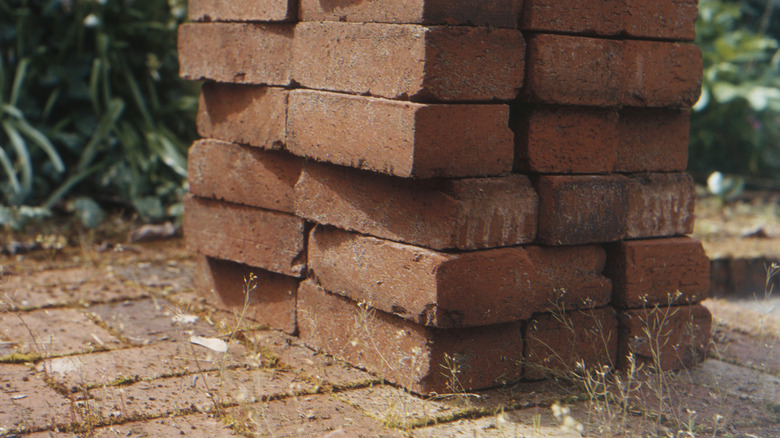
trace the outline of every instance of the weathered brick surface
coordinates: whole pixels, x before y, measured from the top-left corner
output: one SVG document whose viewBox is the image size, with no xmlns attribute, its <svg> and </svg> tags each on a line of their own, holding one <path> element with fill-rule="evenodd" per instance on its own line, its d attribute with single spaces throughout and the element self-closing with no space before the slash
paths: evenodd
<svg viewBox="0 0 780 438">
<path fill-rule="evenodd" d="M 194 280 L 196 290 L 205 298 L 208 303 L 217 308 L 240 314 L 246 305 L 245 317 L 275 329 L 279 329 L 291 334 L 296 332 L 295 310 L 296 296 L 299 279 L 274 273 L 242 264 L 199 255 Z M 250 275 L 254 276 L 255 280 L 250 282 Z"/>
<path fill-rule="evenodd" d="M 407 180 L 321 164 L 308 164 L 296 186 L 296 214 L 311 221 L 388 239 L 436 249 L 456 248 L 461 249 L 477 249 L 530 243 L 535 236 L 538 198 L 527 178 L 518 174 L 505 177 L 450 180 Z"/>
<path fill-rule="evenodd" d="M 297 0 L 233 0 L 229 1 L 213 0 L 188 0 L 188 15 L 191 21 L 250 21 L 269 22 L 290 21 L 297 18 Z"/>
<path fill-rule="evenodd" d="M 188 178 L 190 192 L 200 197 L 216 199 L 283 212 L 294 213 L 294 187 L 301 173 L 303 165 L 303 159 L 281 152 L 260 150 L 254 147 L 208 139 L 196 141 L 190 149 L 188 163 Z"/>
<path fill-rule="evenodd" d="M 534 183 L 540 199 L 537 241 L 546 245 L 573 245 L 589 243 L 616 241 L 625 236 L 625 225 L 628 212 L 628 180 L 621 176 L 590 176 L 549 175 L 538 177 Z"/>
<path fill-rule="evenodd" d="M 649 2 L 644 0 L 625 0 L 625 14 L 624 12 L 623 29 L 627 35 L 642 38 L 655 38 L 692 41 L 695 37 L 695 22 L 698 16 L 698 0 L 666 0 Z"/>
<path fill-rule="evenodd" d="M 686 110 L 638 108 L 624 108 L 619 111 L 617 127 L 618 144 L 615 171 L 628 173 L 645 172 L 682 172 L 687 168 L 690 124 L 690 112 Z"/>
<path fill-rule="evenodd" d="M 625 105 L 643 107 L 692 107 L 698 99 L 701 91 L 703 63 L 701 50 L 695 44 L 685 43 L 669 43 L 650 41 L 627 40 L 622 43 L 624 47 L 622 68 L 625 73 L 625 85 L 624 96 L 621 103 Z"/>
<path fill-rule="evenodd" d="M 301 19 L 305 21 L 335 21 L 427 24 L 468 25 L 488 27 L 514 28 L 522 5 L 522 0 L 491 0 L 476 2 L 469 0 L 377 0 L 365 2 L 358 2 L 351 0 L 333 0 L 325 2 L 318 0 L 301 0 L 300 13 Z"/>
<path fill-rule="evenodd" d="M 628 364 L 627 355 L 633 354 L 638 364 L 643 364 L 653 371 L 667 371 L 693 365 L 705 359 L 710 342 L 712 318 L 706 307 L 699 305 L 692 306 L 658 307 L 621 311 L 618 316 L 619 325 L 618 348 L 618 367 L 625 369 Z"/>
<path fill-rule="evenodd" d="M 457 381 L 463 390 L 491 387 L 518 378 L 523 355 L 521 323 L 454 329 L 439 329 L 426 327 L 374 309 L 366 309 L 343 297 L 327 293 L 311 281 L 304 281 L 298 291 L 298 320 L 300 337 L 308 345 L 344 359 L 355 365 L 364 366 L 369 370 L 416 393 L 453 392 L 452 381 L 447 370 L 458 368 Z"/>
<path fill-rule="evenodd" d="M 675 305 L 696 303 L 708 297 L 710 272 L 709 261 L 700 242 L 687 237 L 625 241 L 614 244 L 609 248 L 606 275 L 613 280 L 613 303 L 619 307 L 644 308 L 659 305 Z"/>
<path fill-rule="evenodd" d="M 181 78 L 195 80 L 209 79 L 220 82 L 252 84 L 289 85 L 291 76 L 291 66 L 294 26 L 289 24 L 221 23 L 188 23 L 180 26 L 178 37 L 178 49 Z"/>
<path fill-rule="evenodd" d="M 628 208 L 626 220 L 626 238 L 660 237 L 690 234 L 693 230 L 695 199 L 695 189 L 693 179 L 686 173 L 648 173 L 631 175 L 628 180 Z"/>
<path fill-rule="evenodd" d="M 618 325 L 615 310 L 609 306 L 604 308 L 540 314 L 528 321 L 525 334 L 526 344 L 523 377 L 527 379 L 540 379 L 548 376 L 569 375 L 573 372 L 581 372 L 576 363 L 582 362 L 588 371 L 601 370 L 602 365 L 612 367 L 616 362 Z"/>
<path fill-rule="evenodd" d="M 456 177 L 506 174 L 512 170 L 513 150 L 512 132 L 507 126 L 509 108 L 505 105 L 470 105 L 422 104 L 307 90 L 295 90 L 290 97 L 288 149 L 295 154 L 314 158 L 318 160 L 404 177 L 432 177 L 437 176 Z"/>
<path fill-rule="evenodd" d="M 523 80 L 525 43 L 519 30 L 455 27 L 425 27 L 417 25 L 367 24 L 329 22 L 304 22 L 297 25 L 295 31 L 293 79 L 306 88 L 361 94 L 397 99 L 455 101 L 511 100 L 517 96 Z"/>
<path fill-rule="evenodd" d="M 282 149 L 286 142 L 286 124 L 288 93 L 286 89 L 277 87 L 225 84 L 207 82 L 202 87 L 197 118 L 198 133 L 203 137 L 217 139 L 256 146 L 266 149 Z"/>
<path fill-rule="evenodd" d="M 289 276 L 301 276 L 305 268 L 305 225 L 303 220 L 292 215 L 258 208 L 188 196 L 184 199 L 185 213 L 183 219 L 183 225 L 188 248 L 194 252 L 216 258 L 246 264 Z"/>
</svg>

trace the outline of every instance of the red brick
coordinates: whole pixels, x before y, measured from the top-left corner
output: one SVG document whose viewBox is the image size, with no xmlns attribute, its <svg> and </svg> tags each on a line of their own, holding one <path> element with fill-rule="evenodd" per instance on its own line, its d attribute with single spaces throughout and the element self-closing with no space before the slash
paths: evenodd
<svg viewBox="0 0 780 438">
<path fill-rule="evenodd" d="M 446 180 L 407 180 L 350 169 L 320 164 L 308 164 L 296 186 L 296 214 L 311 221 L 374 236 L 435 249 L 457 248 L 462 249 L 478 249 L 527 243 L 533 240 L 536 233 L 536 218 L 538 199 L 527 178 L 516 174 L 505 177 Z"/>
<path fill-rule="evenodd" d="M 294 213 L 294 187 L 302 171 L 303 159 L 281 152 L 260 150 L 254 147 L 240 145 L 214 140 L 199 140 L 194 143 L 189 152 L 188 167 L 188 180 L 190 192 L 200 197 L 216 199 L 283 212 Z"/>
<path fill-rule="evenodd" d="M 282 149 L 286 142 L 286 123 L 288 91 L 282 88 L 276 87 L 205 83 L 202 88 L 197 119 L 198 132 L 202 137 L 213 138 L 244 144 L 248 144 L 266 149 Z"/>
<path fill-rule="evenodd" d="M 301 276 L 305 269 L 305 225 L 303 220 L 292 215 L 246 206 L 188 196 L 184 199 L 185 213 L 183 219 L 183 225 L 188 248 L 193 252 L 212 257 L 246 264 L 289 276 Z"/>
<path fill-rule="evenodd" d="M 710 262 L 700 242 L 687 237 L 626 241 L 614 244 L 610 248 L 606 272 L 613 282 L 613 303 L 619 307 L 644 308 L 659 305 L 673 305 L 697 303 L 708 297 L 710 272 Z"/>
<path fill-rule="evenodd" d="M 701 50 L 694 44 L 668 43 L 662 42 L 628 40 L 624 42 L 623 68 L 625 72 L 625 94 L 621 103 L 625 105 L 647 107 L 690 107 L 696 103 L 701 92 L 703 63 Z"/>
<path fill-rule="evenodd" d="M 695 23 L 698 16 L 698 0 L 666 0 L 658 1 L 636 0 L 624 0 L 627 13 L 623 13 L 623 29 L 626 35 L 634 37 L 692 41 L 695 37 Z"/>
<path fill-rule="evenodd" d="M 648 173 L 630 175 L 628 186 L 628 210 L 626 220 L 626 238 L 662 237 L 689 234 L 693 232 L 695 197 L 695 189 L 693 179 L 686 173 Z"/>
<path fill-rule="evenodd" d="M 656 372 L 673 370 L 691 366 L 705 359 L 709 348 L 712 319 L 709 311 L 703 305 L 660 307 L 622 311 L 618 315 L 619 326 L 618 347 L 618 367 L 625 369 L 629 364 L 627 358 L 629 354 L 633 354 L 638 364 L 643 364 L 647 370 Z"/>
<path fill-rule="evenodd" d="M 252 21 L 269 22 L 290 21 L 297 18 L 297 1 L 287 0 L 233 0 L 229 1 L 215 0 L 188 0 L 188 15 L 191 21 Z"/>
<path fill-rule="evenodd" d="M 331 22 L 304 22 L 297 25 L 295 33 L 293 79 L 305 88 L 369 95 L 394 99 L 457 101 L 513 100 L 517 95 L 523 82 L 525 45 L 521 32 L 515 30 L 465 27 L 425 27 L 417 25 L 367 24 Z"/>
<path fill-rule="evenodd" d="M 470 390 L 495 386 L 519 377 L 523 351 L 522 324 L 516 323 L 454 329 L 439 329 L 422 326 L 392 315 L 354 303 L 343 297 L 328 293 L 310 281 L 303 281 L 298 292 L 298 321 L 300 337 L 308 346 L 319 349 L 375 373 L 416 393 L 450 393 L 456 390 Z M 456 385 L 448 375 L 455 367 L 458 372 Z"/>
<path fill-rule="evenodd" d="M 617 160 L 614 171 L 619 172 L 631 173 L 642 172 L 683 172 L 687 167 L 690 124 L 690 112 L 686 110 L 638 108 L 624 108 L 619 111 L 620 116 L 617 125 L 619 143 L 617 149 Z"/>
<path fill-rule="evenodd" d="M 377 0 L 364 2 L 349 0 L 333 0 L 325 2 L 318 0 L 301 0 L 300 17 L 305 21 L 335 21 L 428 24 L 467 25 L 486 27 L 515 28 L 518 15 L 522 4 L 522 0 L 493 0 L 476 2 L 469 0 Z"/>
<path fill-rule="evenodd" d="M 512 132 L 507 126 L 509 108 L 505 105 L 471 105 L 421 104 L 366 97 L 314 91 L 296 90 L 291 93 L 288 128 L 288 148 L 293 153 L 337 164 L 360 168 L 403 177 L 432 177 L 436 176 L 457 177 L 507 174 L 512 170 L 513 152 Z"/>
<path fill-rule="evenodd" d="M 546 245 L 573 245 L 600 242 L 606 242 L 618 240 L 624 236 L 628 202 L 627 179 L 621 176 L 583 176 L 550 175 L 538 177 L 535 185 L 540 198 L 537 241 Z"/>
<path fill-rule="evenodd" d="M 582 374 L 583 370 L 578 367 L 578 363 L 584 364 L 587 371 L 601 370 L 603 366 L 613 367 L 616 362 L 617 350 L 617 335 L 618 323 L 614 309 L 610 307 L 572 311 L 568 312 L 540 314 L 528 321 L 525 335 L 526 343 L 523 377 L 527 379 L 538 379 L 550 376 L 570 376 L 574 372 Z"/>
<path fill-rule="evenodd" d="M 450 254 L 319 226 L 312 231 L 309 239 L 308 256 L 310 273 L 327 291 L 337 293 L 358 302 L 365 301 L 375 308 L 424 325 L 439 327 L 456 327 L 494 324 L 527 319 L 540 304 L 532 289 L 535 282 L 534 267 L 523 249 L 517 247 Z"/>
<path fill-rule="evenodd" d="M 245 317 L 274 329 L 279 329 L 291 334 L 296 332 L 296 294 L 299 283 L 297 278 L 289 277 L 239 263 L 207 257 L 200 255 L 198 261 L 193 281 L 196 290 L 211 306 L 241 315 L 246 304 Z M 250 275 L 256 279 L 250 283 Z M 245 294 L 248 290 L 248 302 Z"/>
<path fill-rule="evenodd" d="M 201 80 L 208 79 L 220 82 L 275 85 L 290 85 L 293 36 L 294 26 L 289 24 L 223 23 L 188 23 L 180 26 L 178 38 L 178 49 L 181 77 L 190 80 Z"/>
<path fill-rule="evenodd" d="M 555 106 L 517 106 L 512 109 L 510 126 L 515 134 L 515 171 L 541 173 L 609 173 L 615 166 L 617 152 L 618 138 L 616 127 L 618 112 L 612 109 L 607 109 Z"/>
</svg>

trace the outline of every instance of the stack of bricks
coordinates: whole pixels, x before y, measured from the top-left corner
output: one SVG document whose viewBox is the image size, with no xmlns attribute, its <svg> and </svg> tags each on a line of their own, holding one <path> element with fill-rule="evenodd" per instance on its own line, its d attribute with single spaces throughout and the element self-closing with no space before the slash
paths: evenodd
<svg viewBox="0 0 780 438">
<path fill-rule="evenodd" d="M 181 76 L 204 81 L 197 123 L 200 135 L 189 155 L 189 185 L 184 224 L 188 246 L 201 257 L 195 286 L 212 302 L 223 308 L 241 308 L 249 274 L 257 276 L 256 286 L 249 294 L 248 317 L 300 337 L 304 343 L 363 367 L 418 393 L 484 388 L 519 379 L 536 379 L 577 367 L 627 366 L 629 355 L 658 369 L 673 369 L 700 361 L 709 338 L 710 314 L 698 303 L 708 295 L 709 264 L 700 243 L 688 237 L 693 225 L 694 185 L 686 172 L 690 106 L 699 98 L 702 65 L 700 50 L 693 44 L 696 0 L 491 0 L 289 0 L 190 0 L 190 22 L 179 29 Z"/>
</svg>

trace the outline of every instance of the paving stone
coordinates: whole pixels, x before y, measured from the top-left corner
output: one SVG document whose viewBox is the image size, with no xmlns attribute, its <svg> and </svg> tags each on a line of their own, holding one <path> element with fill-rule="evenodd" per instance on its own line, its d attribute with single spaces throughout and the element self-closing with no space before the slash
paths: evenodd
<svg viewBox="0 0 780 438">
<path fill-rule="evenodd" d="M 113 278 L 131 282 L 141 286 L 151 292 L 168 292 L 192 288 L 192 275 L 194 268 L 193 254 L 188 253 L 185 260 L 166 259 L 160 260 L 140 261 L 125 265 L 107 266 L 107 270 Z M 117 294 L 111 299 L 116 300 L 126 299 L 123 295 Z"/>
<path fill-rule="evenodd" d="M 690 379 L 693 384 L 703 386 L 720 392 L 724 391 L 730 395 L 741 398 L 750 398 L 754 400 L 768 402 L 777 405 L 780 401 L 780 378 L 771 374 L 757 370 L 724 362 L 716 359 L 708 359 L 701 364 L 688 370 L 684 374 L 686 379 Z"/>
<path fill-rule="evenodd" d="M 0 364 L 0 436 L 13 435 L 13 432 L 20 432 L 67 424 L 72 420 L 70 402 L 45 384 L 41 376 L 32 371 L 25 365 Z"/>
<path fill-rule="evenodd" d="M 466 419 L 413 430 L 411 437 L 442 437 L 465 438 L 478 437 L 483 438 L 524 437 L 579 438 L 583 435 L 575 430 L 566 430 L 554 424 L 558 422 L 553 418 L 545 418 L 542 424 L 534 427 L 533 414 L 523 412 L 522 415 L 516 411 L 512 411 L 471 420 Z M 552 417 L 550 414 L 544 417 Z"/>
<path fill-rule="evenodd" d="M 733 329 L 722 323 L 717 310 L 712 310 L 714 319 L 713 336 L 713 347 L 710 352 L 710 356 L 726 362 L 780 376 L 780 345 L 776 337 L 750 335 L 737 329 Z"/>
<path fill-rule="evenodd" d="M 216 438 L 238 436 L 225 422 L 206 414 L 193 414 L 187 415 L 153 419 L 139 422 L 134 422 L 98 428 L 93 433 L 94 438 L 127 437 L 166 438 L 176 436 L 183 436 L 195 438 Z"/>
</svg>

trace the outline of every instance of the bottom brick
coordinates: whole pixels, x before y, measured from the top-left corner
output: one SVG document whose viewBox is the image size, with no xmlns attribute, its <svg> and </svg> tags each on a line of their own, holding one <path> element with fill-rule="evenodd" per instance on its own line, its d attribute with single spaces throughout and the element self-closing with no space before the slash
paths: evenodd
<svg viewBox="0 0 780 438">
<path fill-rule="evenodd" d="M 363 367 L 413 392 L 423 394 L 475 390 L 499 385 L 519 378 L 523 354 L 522 326 L 521 322 L 469 328 L 440 329 L 423 326 L 326 292 L 312 281 L 304 281 L 299 288 L 297 317 L 300 337 L 309 346 L 344 359 L 354 365 Z"/>
<path fill-rule="evenodd" d="M 299 283 L 298 279 L 270 272 L 243 264 L 198 255 L 198 264 L 194 278 L 195 288 L 206 300 L 211 305 L 222 310 L 241 312 L 245 303 L 245 293 L 249 289 L 249 300 L 245 317 L 249 319 L 292 334 L 296 332 L 296 293 Z M 250 282 L 251 273 L 255 278 Z"/>
</svg>

